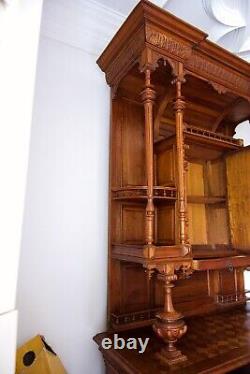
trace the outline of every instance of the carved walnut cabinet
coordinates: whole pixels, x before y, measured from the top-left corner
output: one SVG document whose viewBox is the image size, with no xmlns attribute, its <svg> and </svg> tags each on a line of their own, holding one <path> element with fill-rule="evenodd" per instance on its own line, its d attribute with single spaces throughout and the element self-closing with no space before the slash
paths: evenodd
<svg viewBox="0 0 250 374">
<path fill-rule="evenodd" d="M 190 359 L 175 347 L 177 340 L 187 333 L 186 318 L 207 313 L 218 313 L 246 302 L 243 272 L 250 263 L 250 149 L 243 146 L 242 140 L 233 138 L 237 124 L 250 119 L 250 69 L 249 64 L 208 40 L 206 34 L 145 0 L 137 5 L 98 60 L 98 64 L 105 73 L 107 82 L 112 91 L 110 154 L 109 256 L 108 311 L 109 328 L 113 331 L 123 331 L 152 325 L 155 335 L 165 343 L 155 357 L 170 366 L 177 365 Z"/>
</svg>

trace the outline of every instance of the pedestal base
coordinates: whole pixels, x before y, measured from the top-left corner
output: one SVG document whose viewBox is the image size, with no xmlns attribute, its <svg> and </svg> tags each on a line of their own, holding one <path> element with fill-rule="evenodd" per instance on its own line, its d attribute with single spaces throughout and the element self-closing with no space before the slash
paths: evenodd
<svg viewBox="0 0 250 374">
<path fill-rule="evenodd" d="M 153 326 L 153 329 L 157 336 L 161 338 L 165 342 L 166 346 L 161 351 L 157 353 L 158 358 L 159 358 L 170 365 L 173 365 L 184 361 L 188 359 L 175 347 L 175 343 L 187 332 L 187 327 L 185 323 L 182 319 L 182 315 L 177 312 L 168 315 L 164 313 L 157 315 L 157 319 Z"/>
<path fill-rule="evenodd" d="M 156 353 L 156 358 L 162 361 L 170 366 L 173 365 L 183 362 L 187 360 L 187 356 L 184 355 L 178 350 L 177 349 L 173 351 L 172 352 L 167 350 L 167 348 L 164 348 L 160 350 L 162 351 Z"/>
</svg>

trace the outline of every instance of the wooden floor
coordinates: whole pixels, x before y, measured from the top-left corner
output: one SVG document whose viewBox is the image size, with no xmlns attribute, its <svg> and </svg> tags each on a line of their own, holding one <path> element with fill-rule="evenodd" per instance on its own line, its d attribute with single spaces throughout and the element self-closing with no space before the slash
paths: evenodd
<svg viewBox="0 0 250 374">
<path fill-rule="evenodd" d="M 178 347 L 188 358 L 187 362 L 171 368 L 163 362 L 156 359 L 156 352 L 160 351 L 163 345 L 154 335 L 151 328 L 137 329 L 124 332 L 119 332 L 119 337 L 127 338 L 131 337 L 136 338 L 141 337 L 143 340 L 149 336 L 150 340 L 146 350 L 143 354 L 139 354 L 138 351 L 125 349 L 123 350 L 101 350 L 108 362 L 111 362 L 115 370 L 109 371 L 113 373 L 162 374 L 175 373 L 173 374 L 220 373 L 229 373 L 233 370 L 238 369 L 234 374 L 239 373 L 250 373 L 250 353 L 250 304 L 249 306 L 229 310 L 220 313 L 197 317 L 193 317 L 186 321 L 188 326 L 188 332 L 181 340 Z M 102 338 L 109 337 L 112 339 L 114 333 L 104 333 L 96 336 L 95 341 L 100 345 Z"/>
</svg>

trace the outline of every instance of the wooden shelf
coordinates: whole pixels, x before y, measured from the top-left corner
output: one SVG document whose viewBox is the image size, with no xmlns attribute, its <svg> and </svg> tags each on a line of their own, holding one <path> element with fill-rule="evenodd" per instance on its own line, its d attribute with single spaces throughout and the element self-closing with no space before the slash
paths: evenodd
<svg viewBox="0 0 250 374">
<path fill-rule="evenodd" d="M 125 186 L 127 187 L 112 188 L 112 199 L 115 200 L 146 200 L 147 198 L 147 186 Z M 154 194 L 153 198 L 156 200 L 176 200 L 177 194 L 176 189 L 175 187 L 163 186 L 154 186 Z"/>
<path fill-rule="evenodd" d="M 188 203 L 201 204 L 215 204 L 224 203 L 226 202 L 226 198 L 223 196 L 188 196 L 187 199 Z"/>
<path fill-rule="evenodd" d="M 192 245 L 192 254 L 194 259 L 216 258 L 229 257 L 235 256 L 239 253 L 234 249 L 232 249 L 230 245 L 224 244 L 195 244 L 197 245 Z"/>
<path fill-rule="evenodd" d="M 157 262 L 164 262 L 169 261 L 170 263 L 173 259 L 177 260 L 183 257 L 188 255 L 190 251 L 190 246 L 184 245 L 150 245 L 136 244 L 138 245 L 130 244 L 112 244 L 112 257 L 119 260 L 124 261 L 129 261 L 137 263 L 149 263 L 150 261 Z M 188 257 L 185 259 L 190 260 Z"/>
<path fill-rule="evenodd" d="M 209 144 L 222 147 L 225 148 L 235 149 L 239 149 L 243 147 L 243 145 L 241 139 L 235 139 L 226 135 L 210 131 L 203 128 L 192 126 L 186 124 L 185 130 L 184 131 L 186 135 L 187 139 L 192 140 L 199 143 L 200 144 L 205 143 L 206 145 Z"/>
<path fill-rule="evenodd" d="M 196 270 L 200 271 L 205 270 L 228 269 L 230 270 L 237 267 L 243 267 L 250 266 L 250 256 L 238 255 L 240 256 L 235 256 L 223 258 L 200 259 L 193 260 L 193 266 L 194 270 Z"/>
</svg>

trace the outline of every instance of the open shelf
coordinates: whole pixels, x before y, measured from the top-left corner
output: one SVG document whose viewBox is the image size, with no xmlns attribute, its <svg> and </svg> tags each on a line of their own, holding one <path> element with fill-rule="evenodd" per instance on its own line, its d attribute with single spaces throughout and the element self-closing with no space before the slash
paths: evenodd
<svg viewBox="0 0 250 374">
<path fill-rule="evenodd" d="M 227 136 L 223 134 L 210 131 L 203 128 L 192 126 L 186 124 L 184 131 L 186 134 L 188 140 L 192 140 L 201 144 L 203 143 L 207 144 L 211 144 L 219 146 L 223 148 L 242 148 L 243 144 L 241 139 L 236 139 L 232 137 Z"/>
</svg>

